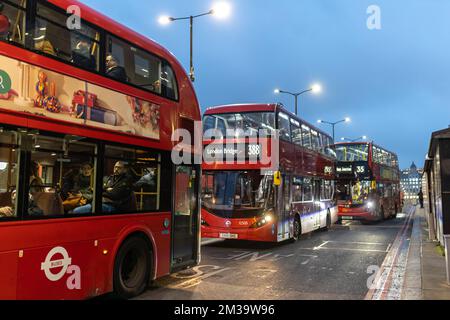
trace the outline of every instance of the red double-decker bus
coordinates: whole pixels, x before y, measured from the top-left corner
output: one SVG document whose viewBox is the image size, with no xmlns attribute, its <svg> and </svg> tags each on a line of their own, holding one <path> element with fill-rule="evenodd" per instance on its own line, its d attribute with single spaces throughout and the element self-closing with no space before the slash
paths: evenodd
<svg viewBox="0 0 450 320">
<path fill-rule="evenodd" d="M 199 263 L 200 226 L 199 209 L 200 165 L 173 165 L 171 157 L 173 131 L 178 128 L 192 129 L 194 121 L 202 119 L 193 87 L 181 65 L 170 52 L 159 45 L 78 2 L 62 0 L 6 0 L 0 2 L 0 268 L 0 299 L 77 299 L 91 297 L 114 291 L 122 297 L 132 297 L 142 292 L 151 280 Z"/>
<path fill-rule="evenodd" d="M 209 238 L 236 239 L 270 242 L 276 242 L 291 239 L 298 239 L 300 235 L 322 228 L 327 228 L 337 221 L 337 211 L 334 200 L 334 161 L 333 152 L 329 147 L 332 143 L 331 137 L 287 111 L 279 104 L 246 104 L 240 105 L 222 106 L 208 109 L 203 116 L 204 136 L 204 154 L 202 186 L 202 236 Z"/>
<path fill-rule="evenodd" d="M 337 190 L 336 190 L 338 202 L 339 214 L 339 220 L 359 220 L 365 222 L 381 221 L 390 217 L 396 217 L 399 209 L 401 209 L 400 184 L 400 176 L 399 171 L 398 158 L 396 154 L 378 146 L 372 143 L 361 142 L 357 143 L 339 143 L 334 146 L 338 161 L 336 165 Z"/>
</svg>

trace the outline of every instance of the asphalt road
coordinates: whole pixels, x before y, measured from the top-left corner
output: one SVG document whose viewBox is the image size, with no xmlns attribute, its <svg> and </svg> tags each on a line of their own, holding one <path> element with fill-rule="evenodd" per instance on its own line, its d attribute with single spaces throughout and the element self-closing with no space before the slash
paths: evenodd
<svg viewBox="0 0 450 320">
<path fill-rule="evenodd" d="M 202 246 L 202 263 L 197 267 L 158 280 L 142 295 L 136 299 L 151 300 L 169 299 L 180 300 L 248 300 L 259 299 L 263 300 L 324 299 L 346 299 L 357 300 L 367 298 L 370 284 L 379 268 L 394 269 L 382 267 L 390 257 L 397 253 L 399 247 L 404 248 L 409 239 L 408 214 L 399 214 L 398 218 L 371 225 L 362 225 L 358 222 L 346 222 L 342 225 L 335 225 L 328 231 L 320 231 L 305 235 L 298 242 L 288 242 L 277 244 L 270 244 L 227 240 Z M 397 283 L 401 278 L 401 273 L 395 275 Z M 396 244 L 401 237 L 401 246 Z"/>
</svg>

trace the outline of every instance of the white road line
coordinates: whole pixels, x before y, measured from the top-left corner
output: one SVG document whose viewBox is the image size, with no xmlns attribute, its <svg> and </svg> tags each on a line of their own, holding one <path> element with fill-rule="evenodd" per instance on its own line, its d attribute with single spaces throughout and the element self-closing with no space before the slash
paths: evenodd
<svg viewBox="0 0 450 320">
<path fill-rule="evenodd" d="M 344 251 L 367 252 L 375 252 L 386 253 L 386 250 L 365 249 L 360 249 L 342 248 L 332 248 L 322 247 L 319 249 L 318 250 L 316 246 L 315 248 L 300 248 L 298 249 L 305 250 L 315 251 L 324 250 L 340 250 Z"/>
<path fill-rule="evenodd" d="M 387 246 L 386 252 L 390 252 L 389 251 L 392 246 L 392 243 L 389 243 L 388 248 Z"/>
<path fill-rule="evenodd" d="M 210 273 L 207 273 L 201 276 L 193 278 L 190 279 L 175 285 L 168 285 L 167 288 L 175 289 L 178 288 L 189 288 L 197 285 L 201 283 L 202 281 L 203 280 L 212 276 L 228 270 L 232 268 L 223 268 Z"/>
<path fill-rule="evenodd" d="M 353 242 L 337 241 L 328 241 L 328 243 L 341 243 L 354 244 L 371 245 L 386 245 L 386 243 L 370 242 Z"/>
<path fill-rule="evenodd" d="M 331 241 L 326 241 L 319 246 L 314 248 L 313 250 L 318 250 L 322 248 L 324 246 L 330 242 Z"/>
</svg>

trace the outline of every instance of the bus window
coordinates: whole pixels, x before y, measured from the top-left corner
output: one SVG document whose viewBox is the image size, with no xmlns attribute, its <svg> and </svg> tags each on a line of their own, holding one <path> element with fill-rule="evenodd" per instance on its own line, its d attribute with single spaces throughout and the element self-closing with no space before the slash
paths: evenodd
<svg viewBox="0 0 450 320">
<path fill-rule="evenodd" d="M 278 126 L 280 137 L 280 139 L 287 141 L 291 141 L 290 123 L 288 115 L 285 114 L 280 112 L 278 115 Z"/>
<path fill-rule="evenodd" d="M 33 38 L 34 43 L 33 48 L 43 53 L 57 57 L 70 62 L 71 56 L 70 31 L 66 26 L 67 16 L 40 3 L 37 4 L 37 5 L 36 19 L 36 23 L 34 27 Z"/>
<path fill-rule="evenodd" d="M 178 87 L 175 75 L 172 69 L 168 63 L 164 63 L 163 66 L 161 76 L 161 88 L 163 96 L 170 99 L 174 100 L 178 100 Z"/>
<path fill-rule="evenodd" d="M 162 73 L 161 66 L 161 60 L 139 49 L 131 47 L 131 52 L 133 52 L 134 62 L 134 72 L 128 73 L 130 82 L 143 88 L 156 93 L 161 94 L 161 81 L 160 77 Z"/>
<path fill-rule="evenodd" d="M 312 146 L 313 150 L 318 151 L 320 150 L 320 146 L 319 137 L 317 131 L 311 130 L 312 144 Z"/>
<path fill-rule="evenodd" d="M 333 196 L 332 187 L 332 181 L 328 180 L 322 180 L 321 183 L 321 197 L 320 195 L 321 200 L 331 200 Z"/>
<path fill-rule="evenodd" d="M 8 1 L 0 1 L 0 40 L 4 41 L 8 41 L 16 43 L 23 45 L 25 44 L 25 30 L 26 0 L 12 0 Z"/>
<path fill-rule="evenodd" d="M 102 211 L 105 213 L 129 213 L 158 211 L 161 205 L 160 201 L 161 179 L 160 181 L 161 163 L 161 159 L 159 154 L 154 152 L 137 149 L 123 148 L 112 146 L 107 146 L 105 150 L 105 155 L 103 181 L 103 196 Z"/>
<path fill-rule="evenodd" d="M 312 147 L 311 138 L 311 131 L 309 127 L 305 125 L 302 125 L 302 136 L 303 146 L 308 147 L 306 148 L 310 148 Z"/>
<path fill-rule="evenodd" d="M 95 161 L 96 145 L 82 142 L 82 138 L 69 137 L 65 139 L 30 133 L 29 137 L 31 146 L 31 160 L 28 166 L 30 179 L 28 209 L 27 213 L 30 217 L 41 216 L 61 216 L 65 214 L 92 213 L 92 207 L 87 212 L 77 212 L 81 207 L 91 205 L 94 199 L 95 169 L 96 165 Z"/>
<path fill-rule="evenodd" d="M 302 185 L 298 178 L 294 178 L 293 184 L 292 199 L 293 202 L 302 202 Z"/>
<path fill-rule="evenodd" d="M 207 115 L 209 116 L 205 116 L 203 120 L 203 133 L 205 134 L 208 130 L 212 130 L 216 129 L 216 117 L 211 116 Z"/>
<path fill-rule="evenodd" d="M 108 44 L 107 49 L 120 67 L 125 69 L 125 75 L 120 77 L 113 71 L 114 65 L 108 67 L 106 74 L 111 77 L 119 81 L 127 81 L 142 88 L 158 94 L 162 94 L 162 89 L 161 78 L 163 70 L 162 69 L 162 61 L 155 56 L 138 48 L 136 48 L 113 36 L 109 35 L 107 41 Z M 173 74 L 169 74 L 167 67 L 164 71 L 167 72 L 167 76 L 163 80 L 166 92 L 169 85 L 173 86 L 174 79 Z M 176 96 L 175 88 L 171 88 L 175 91 L 170 95 Z"/>
<path fill-rule="evenodd" d="M 305 202 L 309 202 L 313 201 L 313 183 L 311 179 L 309 178 L 304 178 L 303 181 L 303 197 L 302 201 Z"/>
<path fill-rule="evenodd" d="M 69 30 L 66 25 L 67 17 L 65 14 L 50 8 L 41 3 L 37 3 L 37 16 L 33 34 L 33 49 L 34 49 L 70 62 L 82 68 L 92 71 L 99 71 L 100 33 L 96 30 L 88 26 L 83 21 L 77 30 Z"/>
<path fill-rule="evenodd" d="M 17 136 L 15 132 L 8 132 L 2 131 L 0 134 L 0 220 L 17 217 L 16 207 L 16 189 L 18 181 L 18 174 L 19 170 L 18 163 L 18 158 L 19 150 L 17 144 Z"/>
<path fill-rule="evenodd" d="M 302 135 L 300 125 L 297 123 L 293 123 L 291 120 L 291 127 L 292 137 L 292 141 L 297 145 L 302 145 Z"/>
</svg>

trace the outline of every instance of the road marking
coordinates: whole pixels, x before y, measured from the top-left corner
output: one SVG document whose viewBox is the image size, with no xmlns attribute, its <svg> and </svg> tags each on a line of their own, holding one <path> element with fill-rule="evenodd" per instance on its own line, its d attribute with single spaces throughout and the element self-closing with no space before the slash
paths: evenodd
<svg viewBox="0 0 450 320">
<path fill-rule="evenodd" d="M 388 299 L 393 300 L 399 300 L 401 297 L 401 291 L 405 273 L 407 260 L 407 254 L 409 250 L 409 242 L 406 241 L 407 234 L 413 221 L 415 208 L 411 207 L 408 213 L 407 218 L 404 222 L 402 228 L 398 233 L 394 242 L 381 266 L 375 276 L 373 283 L 376 287 L 370 288 L 366 295 L 365 300 L 384 300 Z"/>
<path fill-rule="evenodd" d="M 272 252 L 265 253 L 263 254 L 259 252 L 245 251 L 234 251 L 232 255 L 230 255 L 227 257 L 211 257 L 212 259 L 223 260 L 227 260 L 240 261 L 246 259 L 250 259 L 247 261 L 253 262 L 261 260 L 268 261 L 276 261 L 294 256 L 294 254 L 275 254 Z"/>
<path fill-rule="evenodd" d="M 313 250 L 318 250 L 322 248 L 331 241 L 325 241 L 325 242 L 320 245 L 321 246 L 315 247 L 314 248 Z"/>
<path fill-rule="evenodd" d="M 253 273 L 251 274 L 257 277 L 263 279 L 268 277 L 268 276 L 277 272 L 278 272 L 278 270 L 270 269 L 256 269 L 254 275 Z M 261 273 L 261 275 L 256 274 L 258 273 Z"/>
<path fill-rule="evenodd" d="M 386 243 L 372 242 L 353 242 L 337 241 L 326 241 L 329 243 L 337 243 L 354 244 L 371 245 L 386 245 Z"/>
<path fill-rule="evenodd" d="M 186 289 L 195 286 L 199 285 L 203 280 L 228 270 L 233 269 L 231 268 L 222 268 L 218 266 L 198 266 L 193 268 L 195 272 L 200 272 L 201 275 L 187 280 L 177 284 L 173 285 L 168 285 L 167 288 L 174 289 L 182 288 Z M 200 268 L 204 268 L 205 267 L 211 267 L 215 271 L 208 273 L 203 273 L 205 272 L 199 270 Z M 176 274 L 172 277 L 176 278 Z"/>
</svg>

